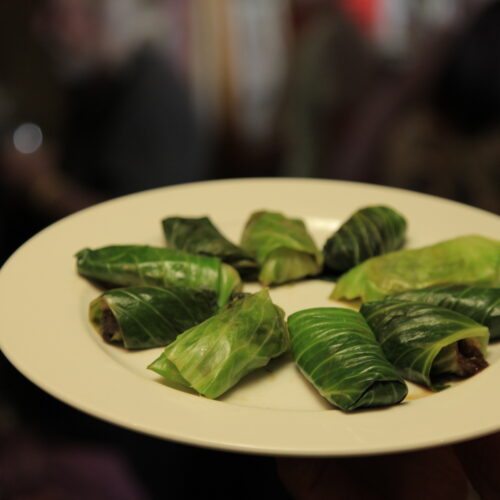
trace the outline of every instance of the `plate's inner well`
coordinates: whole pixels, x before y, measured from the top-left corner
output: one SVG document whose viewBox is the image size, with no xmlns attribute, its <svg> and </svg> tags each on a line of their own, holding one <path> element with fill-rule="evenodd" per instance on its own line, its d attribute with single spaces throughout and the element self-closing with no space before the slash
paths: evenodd
<svg viewBox="0 0 500 500">
<path fill-rule="evenodd" d="M 260 408 L 299 411 L 336 411 L 306 380 L 297 369 L 290 354 L 273 360 L 266 366 L 247 376 L 233 388 L 218 399 L 225 404 L 230 404 Z M 311 279 L 273 287 L 270 291 L 273 302 L 284 308 L 287 315 L 299 310 L 315 307 L 347 307 L 358 309 L 360 304 L 354 303 L 334 301 L 328 298 L 334 285 L 330 282 L 316 279 Z M 166 391 L 183 389 L 168 386 L 163 378 L 146 368 L 150 363 L 160 355 L 162 348 L 139 351 L 128 351 L 120 347 L 104 343 L 88 322 L 88 332 L 114 362 L 118 363 L 136 375 L 150 380 L 154 383 L 163 384 Z M 340 224 L 340 220 L 315 218 L 306 218 L 305 223 L 320 249 L 326 240 Z M 432 397 L 435 393 L 422 386 L 407 382 L 409 392 L 404 402 L 415 404 L 417 400 L 426 397 Z M 98 290 L 89 284 L 83 306 L 85 316 L 88 303 L 99 294 Z M 489 347 L 487 360 L 491 363 L 500 357 L 500 345 Z M 262 288 L 257 283 L 246 283 L 244 290 L 253 293 Z M 162 239 L 152 238 L 150 244 L 163 244 Z M 187 397 L 202 397 L 195 394 L 183 391 Z M 238 228 L 229 228 L 233 233 L 237 233 Z M 466 383 L 466 381 L 454 383 Z"/>
</svg>

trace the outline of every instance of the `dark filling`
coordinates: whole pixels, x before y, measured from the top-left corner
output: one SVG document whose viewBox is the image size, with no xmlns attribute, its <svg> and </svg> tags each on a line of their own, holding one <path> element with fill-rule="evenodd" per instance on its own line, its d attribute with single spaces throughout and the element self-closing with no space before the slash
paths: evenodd
<svg viewBox="0 0 500 500">
<path fill-rule="evenodd" d="M 104 340 L 109 342 L 115 341 L 119 339 L 119 326 L 111 310 L 107 308 L 102 311 L 101 324 L 101 332 Z"/>
<path fill-rule="evenodd" d="M 465 377 L 471 376 L 487 367 L 488 364 L 478 347 L 472 343 L 465 340 L 460 340 L 458 343 L 457 359 L 461 375 Z"/>
</svg>

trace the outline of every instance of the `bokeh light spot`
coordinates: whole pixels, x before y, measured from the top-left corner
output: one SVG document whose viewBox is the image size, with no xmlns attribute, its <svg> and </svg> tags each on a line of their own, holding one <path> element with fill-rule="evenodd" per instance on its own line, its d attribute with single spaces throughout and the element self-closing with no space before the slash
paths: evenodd
<svg viewBox="0 0 500 500">
<path fill-rule="evenodd" d="M 43 136 L 41 128 L 37 125 L 33 123 L 24 123 L 17 127 L 13 134 L 13 142 L 15 147 L 19 152 L 28 154 L 34 153 L 38 149 L 39 149 L 43 142 Z"/>
</svg>

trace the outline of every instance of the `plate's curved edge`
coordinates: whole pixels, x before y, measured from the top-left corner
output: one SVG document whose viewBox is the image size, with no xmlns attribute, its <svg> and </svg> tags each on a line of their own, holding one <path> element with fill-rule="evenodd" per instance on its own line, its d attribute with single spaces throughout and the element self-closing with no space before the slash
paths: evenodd
<svg viewBox="0 0 500 500">
<path fill-rule="evenodd" d="M 82 403 L 31 375 L 21 368 L 11 359 L 8 350 L 3 352 L 8 361 L 24 376 L 42 390 L 65 404 L 104 422 L 111 423 L 127 430 L 140 433 L 144 435 L 191 446 L 234 453 L 239 453 L 273 457 L 334 458 L 383 455 L 410 452 L 458 444 L 466 441 L 483 437 L 491 434 L 500 431 L 500 422 L 481 429 L 453 436 L 448 436 L 441 440 L 434 437 L 410 443 L 405 442 L 370 445 L 365 444 L 358 447 L 340 447 L 336 449 L 302 448 L 300 451 L 292 447 L 276 446 L 263 447 L 249 443 L 225 442 L 220 439 L 202 439 L 187 435 L 182 436 L 167 432 L 163 429 L 154 429 L 139 424 L 133 425 L 125 419 L 118 418 L 115 414 L 103 413 L 98 409 Z"/>
<path fill-rule="evenodd" d="M 164 186 L 120 196 L 97 203 L 61 218 L 38 232 L 17 248 L 4 262 L 0 268 L 0 272 L 18 252 L 25 246 L 43 235 L 76 216 L 80 216 L 131 200 L 138 199 L 152 195 L 159 195 L 166 191 L 181 191 L 186 189 L 237 185 L 243 183 L 257 185 L 263 183 L 280 184 L 284 182 L 297 185 L 303 184 L 341 186 L 353 188 L 360 188 L 370 190 L 374 189 L 402 195 L 408 195 L 419 198 L 423 201 L 428 200 L 445 203 L 450 206 L 454 206 L 488 216 L 499 217 L 495 214 L 474 206 L 470 206 L 458 201 L 439 197 L 435 195 L 393 186 L 380 185 L 371 183 L 315 177 L 246 177 L 244 178 L 231 178 L 200 181 Z"/>
</svg>

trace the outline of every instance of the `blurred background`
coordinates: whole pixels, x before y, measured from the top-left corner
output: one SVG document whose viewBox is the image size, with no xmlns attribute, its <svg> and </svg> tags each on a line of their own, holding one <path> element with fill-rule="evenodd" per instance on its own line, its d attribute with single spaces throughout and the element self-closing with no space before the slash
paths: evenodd
<svg viewBox="0 0 500 500">
<path fill-rule="evenodd" d="M 500 1 L 472 0 L 2 0 L 0 8 L 0 263 L 36 232 L 60 218 L 94 203 L 135 191 L 193 181 L 233 177 L 290 176 L 353 180 L 401 187 L 438 195 L 500 214 Z M 122 491 L 134 492 L 130 498 L 158 498 L 170 468 L 174 487 L 187 488 L 185 467 L 193 466 L 207 483 L 211 481 L 201 464 L 208 462 L 239 471 L 250 499 L 263 483 L 256 482 L 252 471 L 259 470 L 268 490 L 286 498 L 269 461 L 193 449 L 142 437 L 89 418 L 52 399 L 27 382 L 2 358 L 0 365 L 0 437 L 6 446 L 0 449 L 0 498 L 128 498 Z M 74 457 L 67 472 L 53 473 L 68 456 Z M 81 497 L 67 484 L 80 484 Z M 190 482 L 191 494 L 197 494 L 196 485 Z M 228 492 L 237 483 L 227 482 Z"/>
</svg>

